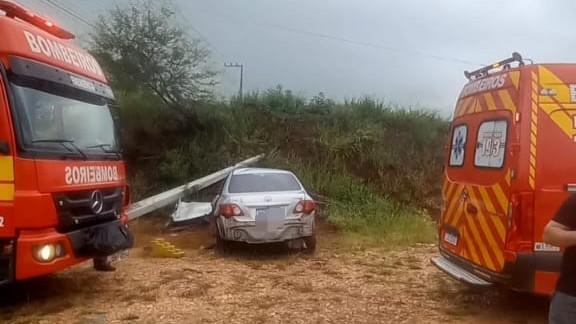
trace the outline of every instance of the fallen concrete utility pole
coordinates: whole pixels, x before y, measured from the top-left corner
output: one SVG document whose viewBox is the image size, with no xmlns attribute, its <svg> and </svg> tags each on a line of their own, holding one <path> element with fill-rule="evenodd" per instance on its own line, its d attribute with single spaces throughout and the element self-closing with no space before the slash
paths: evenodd
<svg viewBox="0 0 576 324">
<path fill-rule="evenodd" d="M 251 165 L 262 159 L 264 155 L 263 154 L 248 159 L 238 163 L 235 165 L 216 172 L 178 187 L 169 190 L 134 203 L 132 204 L 131 208 L 128 212 L 129 219 L 132 220 L 154 211 L 160 208 L 167 206 L 176 202 L 184 193 L 198 191 L 218 182 L 226 178 L 226 177 L 234 168 Z"/>
</svg>

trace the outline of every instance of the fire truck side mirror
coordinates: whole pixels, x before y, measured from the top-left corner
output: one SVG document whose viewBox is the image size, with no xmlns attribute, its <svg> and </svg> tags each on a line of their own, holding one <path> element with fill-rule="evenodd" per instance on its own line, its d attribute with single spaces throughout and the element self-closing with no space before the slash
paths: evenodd
<svg viewBox="0 0 576 324">
<path fill-rule="evenodd" d="M 0 141 L 0 154 L 5 155 L 9 155 L 10 153 L 10 148 L 8 143 L 4 141 Z"/>
</svg>

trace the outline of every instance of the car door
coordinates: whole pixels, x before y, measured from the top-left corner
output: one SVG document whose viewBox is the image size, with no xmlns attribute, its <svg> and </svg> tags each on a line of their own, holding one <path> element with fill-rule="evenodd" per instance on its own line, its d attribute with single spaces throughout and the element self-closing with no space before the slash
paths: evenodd
<svg viewBox="0 0 576 324">
<path fill-rule="evenodd" d="M 506 228 L 508 204 L 510 159 L 508 158 L 509 136 L 511 128 L 511 112 L 504 110 L 469 115 L 460 119 L 453 129 L 453 139 L 445 175 L 444 195 L 445 205 L 442 221 L 443 225 L 442 238 L 443 247 L 474 264 L 499 273 L 504 265 L 504 247 L 507 228 Z"/>
</svg>

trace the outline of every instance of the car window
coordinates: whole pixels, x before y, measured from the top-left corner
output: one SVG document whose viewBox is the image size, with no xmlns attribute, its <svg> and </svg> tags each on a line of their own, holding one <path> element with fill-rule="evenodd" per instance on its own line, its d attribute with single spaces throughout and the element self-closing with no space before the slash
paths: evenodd
<svg viewBox="0 0 576 324">
<path fill-rule="evenodd" d="M 507 120 L 494 120 L 488 121 L 482 123 L 479 128 L 477 141 L 476 145 L 475 164 L 476 167 L 494 168 L 500 168 L 503 166 L 504 162 L 506 147 L 507 125 L 508 127 Z"/>
<path fill-rule="evenodd" d="M 467 125 L 459 125 L 454 128 L 452 141 L 451 146 L 450 155 L 450 159 L 449 166 L 462 166 L 464 162 L 466 146 L 467 136 Z"/>
<path fill-rule="evenodd" d="M 273 191 L 296 191 L 302 189 L 298 181 L 292 174 L 278 173 L 266 173 L 262 174 L 248 174 L 232 175 L 228 188 L 228 192 L 233 193 L 266 192 Z"/>
</svg>

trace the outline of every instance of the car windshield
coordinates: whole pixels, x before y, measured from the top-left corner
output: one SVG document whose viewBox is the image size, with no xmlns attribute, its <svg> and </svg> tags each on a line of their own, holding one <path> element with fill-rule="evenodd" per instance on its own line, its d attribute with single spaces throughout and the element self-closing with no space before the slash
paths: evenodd
<svg viewBox="0 0 576 324">
<path fill-rule="evenodd" d="M 246 174 L 232 175 L 228 188 L 228 193 L 240 193 L 263 192 L 286 191 L 298 191 L 302 189 L 298 181 L 292 174 L 286 173 L 262 173 L 258 174 Z"/>
<path fill-rule="evenodd" d="M 66 153 L 86 156 L 86 154 L 106 154 L 117 153 L 118 147 L 113 117 L 107 104 L 103 99 L 72 88 L 52 93 L 52 87 L 46 86 L 40 88 L 11 83 L 12 92 L 16 103 L 16 107 L 23 144 L 25 149 L 31 149 L 35 151 L 61 151 Z"/>
</svg>

